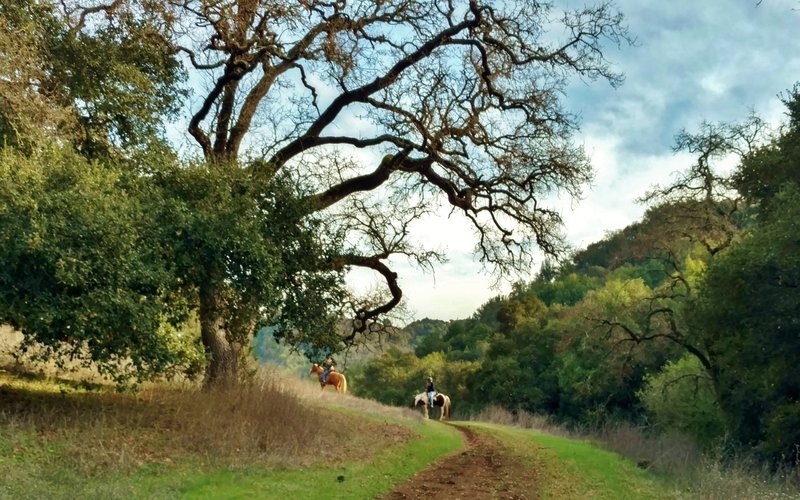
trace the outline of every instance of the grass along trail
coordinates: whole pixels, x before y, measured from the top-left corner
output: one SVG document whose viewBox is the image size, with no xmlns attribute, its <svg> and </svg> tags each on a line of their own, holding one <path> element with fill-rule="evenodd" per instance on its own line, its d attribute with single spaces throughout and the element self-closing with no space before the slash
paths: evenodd
<svg viewBox="0 0 800 500">
<path fill-rule="evenodd" d="M 466 449 L 456 454 L 441 459 L 431 466 L 418 473 L 379 498 L 389 500 L 420 498 L 425 495 L 457 499 L 463 498 L 530 499 L 539 498 L 536 467 L 524 463 L 517 457 L 508 453 L 500 443 L 486 431 L 480 431 L 465 425 L 456 426 L 466 437 Z"/>
<path fill-rule="evenodd" d="M 466 448 L 439 460 L 378 498 L 385 500 L 420 498 L 428 495 L 458 499 L 611 499 L 627 498 L 646 499 L 696 498 L 680 492 L 666 482 L 639 468 L 631 461 L 598 447 L 591 442 L 564 438 L 533 431 L 501 425 L 472 422 L 452 422 L 451 426 L 458 428 L 466 437 Z"/>
<path fill-rule="evenodd" d="M 422 419 L 420 413 L 328 391 L 322 393 L 314 380 L 300 381 L 265 370 L 256 383 L 223 391 L 200 391 L 190 388 L 151 387 L 135 394 L 118 394 L 110 390 L 88 390 L 63 380 L 20 377 L 0 370 L 0 478 L 0 499 L 67 498 L 106 499 L 171 498 L 311 499 L 323 494 L 331 499 L 425 498 L 436 493 L 451 498 L 552 498 L 678 498 L 668 492 L 675 491 L 629 461 L 587 442 L 555 437 L 532 430 L 474 422 L 443 423 Z"/>
</svg>

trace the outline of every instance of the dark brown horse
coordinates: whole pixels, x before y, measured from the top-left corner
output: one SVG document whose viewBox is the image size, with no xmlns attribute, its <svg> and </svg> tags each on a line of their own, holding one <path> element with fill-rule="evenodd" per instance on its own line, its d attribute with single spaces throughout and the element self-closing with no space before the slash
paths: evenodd
<svg viewBox="0 0 800 500">
<path fill-rule="evenodd" d="M 437 406 L 441 408 L 439 420 L 447 419 L 451 419 L 451 401 L 448 395 L 440 393 L 436 393 L 433 398 L 433 407 Z M 424 417 L 429 418 L 428 406 L 429 406 L 427 393 L 423 392 L 415 396 L 411 407 L 423 406 L 424 410 Z"/>
<path fill-rule="evenodd" d="M 326 385 L 330 385 L 334 386 L 337 392 L 346 393 L 347 389 L 347 382 L 344 374 L 333 370 L 329 372 L 325 382 L 322 381 L 323 371 L 324 371 L 322 367 L 315 363 L 311 366 L 310 374 L 317 374 L 320 385 L 323 391 Z"/>
</svg>

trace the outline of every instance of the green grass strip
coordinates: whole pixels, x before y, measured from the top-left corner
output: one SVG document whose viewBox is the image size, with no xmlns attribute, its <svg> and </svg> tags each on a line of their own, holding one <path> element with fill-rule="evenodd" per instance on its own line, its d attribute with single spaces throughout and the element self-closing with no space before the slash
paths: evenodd
<svg viewBox="0 0 800 500">
<path fill-rule="evenodd" d="M 604 449 L 589 441 L 570 439 L 541 433 L 536 431 L 482 423 L 478 424 L 469 423 L 470 428 L 487 430 L 522 459 L 527 461 L 539 472 L 537 481 L 542 498 L 549 499 L 655 499 L 676 498 L 675 489 L 658 477 L 638 467 L 631 460 Z"/>
<path fill-rule="evenodd" d="M 454 452 L 464 446 L 462 434 L 451 427 L 428 421 L 421 421 L 413 424 L 413 428 L 422 436 L 401 446 L 382 450 L 368 462 L 348 462 L 297 470 L 251 470 L 223 471 L 203 474 L 183 481 L 179 491 L 183 498 L 255 498 L 274 499 L 322 497 L 340 499 L 367 499 L 388 491 L 396 484 L 408 478 L 442 456 Z"/>
</svg>

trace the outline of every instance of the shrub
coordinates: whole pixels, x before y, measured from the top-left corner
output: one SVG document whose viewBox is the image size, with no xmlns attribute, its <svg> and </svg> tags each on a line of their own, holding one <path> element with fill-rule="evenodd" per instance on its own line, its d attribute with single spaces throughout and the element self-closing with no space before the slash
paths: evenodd
<svg viewBox="0 0 800 500">
<path fill-rule="evenodd" d="M 704 449 L 708 450 L 718 443 L 725 431 L 724 417 L 717 403 L 712 383 L 697 359 L 690 355 L 686 355 L 678 361 L 667 363 L 660 372 L 645 378 L 645 387 L 637 393 L 650 418 L 665 431 L 676 431 L 693 439 Z"/>
</svg>

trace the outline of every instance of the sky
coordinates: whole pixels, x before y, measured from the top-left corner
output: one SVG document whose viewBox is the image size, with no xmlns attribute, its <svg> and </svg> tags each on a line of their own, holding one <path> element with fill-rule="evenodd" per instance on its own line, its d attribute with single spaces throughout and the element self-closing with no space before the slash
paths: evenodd
<svg viewBox="0 0 800 500">
<path fill-rule="evenodd" d="M 775 125 L 783 118 L 784 109 L 778 95 L 800 81 L 800 0 L 668 0 L 617 0 L 616 5 L 623 14 L 636 45 L 605 48 L 614 69 L 625 74 L 624 84 L 615 90 L 606 82 L 575 82 L 566 90 L 564 105 L 578 115 L 581 129 L 574 139 L 584 147 L 594 167 L 595 179 L 581 200 L 559 200 L 565 225 L 564 230 L 568 243 L 579 249 L 603 238 L 608 232 L 621 229 L 641 218 L 646 207 L 635 201 L 654 185 L 668 183 L 673 174 L 692 164 L 689 155 L 673 153 L 674 137 L 680 130 L 696 131 L 701 123 L 742 121 L 752 111 Z M 508 280 L 493 288 L 494 281 L 472 257 L 473 238 L 467 224 L 457 215 L 428 220 L 416 228 L 418 238 L 449 253 L 449 262 L 436 268 L 435 274 L 423 273 L 401 263 L 395 264 L 411 318 L 459 319 L 469 317 L 490 298 L 507 293 L 511 286 Z M 355 287 L 363 286 L 363 277 L 355 275 L 350 280 Z M 566 2 L 576 8 L 592 1 Z M 531 279 L 539 268 L 535 268 L 526 279 Z"/>
</svg>

